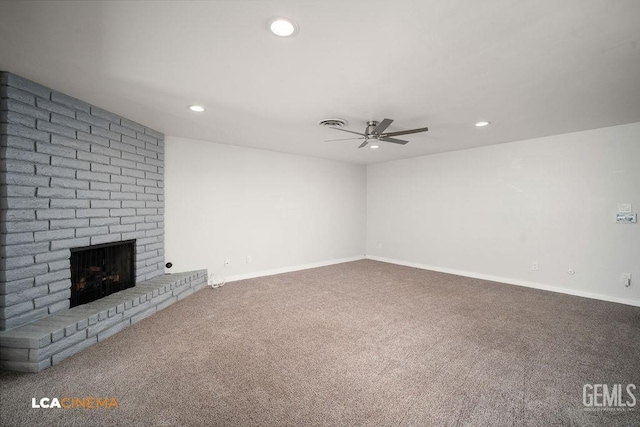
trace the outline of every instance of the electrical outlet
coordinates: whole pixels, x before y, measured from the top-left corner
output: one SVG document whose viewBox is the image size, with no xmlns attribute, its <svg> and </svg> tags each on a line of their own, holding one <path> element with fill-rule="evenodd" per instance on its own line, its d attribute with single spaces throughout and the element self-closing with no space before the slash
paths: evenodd
<svg viewBox="0 0 640 427">
<path fill-rule="evenodd" d="M 224 264 L 225 267 L 229 267 L 230 265 L 230 259 L 225 259 Z"/>
<path fill-rule="evenodd" d="M 538 271 L 539 269 L 539 265 L 538 261 L 532 261 L 532 267 L 531 267 L 533 271 Z"/>
<path fill-rule="evenodd" d="M 630 287 L 631 285 L 631 280 L 632 276 L 631 273 L 623 273 L 622 276 L 622 281 L 624 286 L 626 287 Z"/>
<path fill-rule="evenodd" d="M 247 255 L 246 258 L 246 263 L 252 263 L 252 257 L 251 255 Z"/>
</svg>

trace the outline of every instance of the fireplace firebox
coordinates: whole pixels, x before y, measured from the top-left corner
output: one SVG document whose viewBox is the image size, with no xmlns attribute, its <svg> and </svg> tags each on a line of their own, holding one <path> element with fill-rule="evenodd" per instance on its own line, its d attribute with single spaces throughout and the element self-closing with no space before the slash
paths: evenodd
<svg viewBox="0 0 640 427">
<path fill-rule="evenodd" d="M 70 306 L 73 307 L 91 302 L 124 289 L 135 286 L 134 256 L 135 252 L 135 240 L 128 241 L 77 248 L 71 250 L 71 291 Z"/>
</svg>

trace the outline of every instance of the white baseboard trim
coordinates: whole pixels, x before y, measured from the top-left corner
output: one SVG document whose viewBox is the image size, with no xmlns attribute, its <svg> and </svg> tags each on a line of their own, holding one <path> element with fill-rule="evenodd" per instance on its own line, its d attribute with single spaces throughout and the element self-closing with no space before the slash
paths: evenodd
<svg viewBox="0 0 640 427">
<path fill-rule="evenodd" d="M 337 264 L 354 261 L 361 260 L 365 258 L 363 254 L 362 256 L 357 256 L 345 258 L 328 260 L 324 261 L 293 266 L 289 266 L 280 268 L 273 269 L 254 272 L 234 275 L 226 277 L 226 283 L 242 280 L 274 275 L 279 274 L 297 271 L 314 268 Z"/>
<path fill-rule="evenodd" d="M 610 296 L 602 294 L 587 292 L 556 286 L 549 285 L 497 276 L 433 266 L 412 262 L 370 255 L 366 255 L 365 258 L 377 261 L 434 271 L 485 280 L 537 289 L 566 294 L 617 303 L 640 307 L 640 301 L 638 300 Z"/>
</svg>

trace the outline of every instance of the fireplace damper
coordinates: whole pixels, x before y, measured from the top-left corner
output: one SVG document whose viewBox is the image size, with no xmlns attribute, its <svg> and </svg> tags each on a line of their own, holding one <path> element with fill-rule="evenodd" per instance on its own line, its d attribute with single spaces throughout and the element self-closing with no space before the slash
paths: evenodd
<svg viewBox="0 0 640 427">
<path fill-rule="evenodd" d="M 76 248 L 71 250 L 71 291 L 70 306 L 73 307 L 93 301 L 127 288 L 133 287 L 135 283 L 134 266 L 135 240 Z"/>
</svg>

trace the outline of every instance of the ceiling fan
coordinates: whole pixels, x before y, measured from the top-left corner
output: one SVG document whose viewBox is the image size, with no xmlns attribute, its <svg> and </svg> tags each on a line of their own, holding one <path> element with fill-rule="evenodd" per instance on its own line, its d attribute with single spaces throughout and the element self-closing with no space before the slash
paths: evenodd
<svg viewBox="0 0 640 427">
<path fill-rule="evenodd" d="M 374 140 L 404 145 L 410 141 L 393 138 L 395 136 L 417 133 L 428 131 L 427 127 L 413 129 L 409 130 L 392 132 L 384 132 L 391 124 L 394 120 L 386 118 L 380 122 L 372 121 L 366 122 L 366 127 L 364 133 L 357 132 L 340 128 L 335 126 L 329 126 L 330 128 L 354 134 L 361 135 L 357 138 L 348 138 L 329 140 L 324 142 L 345 140 L 362 139 L 364 140 L 358 148 L 363 148 L 369 144 L 370 140 Z"/>
</svg>

